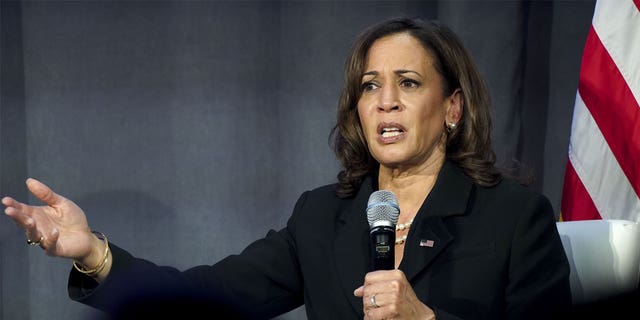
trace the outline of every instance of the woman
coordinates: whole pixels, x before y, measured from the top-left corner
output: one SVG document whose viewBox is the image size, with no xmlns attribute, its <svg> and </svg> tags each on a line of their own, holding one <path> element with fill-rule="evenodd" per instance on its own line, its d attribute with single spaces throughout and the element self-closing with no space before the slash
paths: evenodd
<svg viewBox="0 0 640 320">
<path fill-rule="evenodd" d="M 345 82 L 334 132 L 336 152 L 344 167 L 337 183 L 302 193 L 286 226 L 249 245 L 241 254 L 229 256 L 212 266 L 198 266 L 182 272 L 171 267 L 160 267 L 131 255 L 113 244 L 102 234 L 92 232 L 81 209 L 36 180 L 27 179 L 27 188 L 48 206 L 29 206 L 6 196 L 2 201 L 7 215 L 25 230 L 29 244 L 39 244 L 48 254 L 75 260 L 68 284 L 71 298 L 120 316 L 178 309 L 206 308 L 212 312 L 232 312 L 236 317 L 270 318 L 304 304 L 309 319 L 525 319 L 549 319 L 570 304 L 569 267 L 555 225 L 555 218 L 548 200 L 507 178 L 497 170 L 490 140 L 491 121 L 488 94 L 469 55 L 453 32 L 439 23 L 407 19 L 392 19 L 371 27 L 359 37 L 345 66 Z M 384 189 L 395 193 L 401 210 L 396 231 L 395 270 L 369 271 L 369 229 L 364 212 L 370 193 Z"/>
</svg>

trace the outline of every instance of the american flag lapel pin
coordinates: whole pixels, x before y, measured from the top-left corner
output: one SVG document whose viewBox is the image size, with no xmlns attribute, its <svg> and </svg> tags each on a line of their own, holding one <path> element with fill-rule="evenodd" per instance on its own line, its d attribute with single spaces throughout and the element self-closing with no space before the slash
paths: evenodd
<svg viewBox="0 0 640 320">
<path fill-rule="evenodd" d="M 430 247 L 430 248 L 434 246 L 434 240 L 422 239 L 421 239 L 419 243 L 419 246 L 422 247 Z"/>
</svg>

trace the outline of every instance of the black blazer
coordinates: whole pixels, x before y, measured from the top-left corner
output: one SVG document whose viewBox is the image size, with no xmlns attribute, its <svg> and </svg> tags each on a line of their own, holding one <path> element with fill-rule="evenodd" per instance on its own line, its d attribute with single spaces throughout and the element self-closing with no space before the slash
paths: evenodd
<svg viewBox="0 0 640 320">
<path fill-rule="evenodd" d="M 230 256 L 211 266 L 199 266 L 182 272 L 168 267 L 159 267 L 147 261 L 133 257 L 117 246 L 112 246 L 113 266 L 108 279 L 100 285 L 72 269 L 69 281 L 69 294 L 72 299 L 120 315 L 130 312 L 141 312 L 147 307 L 165 312 L 168 306 L 184 311 L 202 308 L 219 315 L 233 312 L 235 317 L 269 318 L 286 312 L 304 304 L 309 319 L 363 319 L 363 300 L 354 296 L 353 291 L 362 284 L 369 267 L 369 228 L 364 211 L 370 194 L 377 189 L 375 178 L 366 178 L 355 198 L 339 199 L 334 195 L 334 185 L 321 187 L 302 194 L 286 227 L 279 231 L 271 231 L 263 238 L 250 245 L 240 254 Z M 437 319 L 551 319 L 553 312 L 571 306 L 568 263 L 556 228 L 553 210 L 545 197 L 507 179 L 490 188 L 476 186 L 455 164 L 447 161 L 443 167 L 434 187 L 415 218 L 407 238 L 403 260 L 399 267 L 406 275 L 419 299 L 435 311 Z M 433 240 L 433 246 L 420 245 L 423 240 Z"/>
</svg>

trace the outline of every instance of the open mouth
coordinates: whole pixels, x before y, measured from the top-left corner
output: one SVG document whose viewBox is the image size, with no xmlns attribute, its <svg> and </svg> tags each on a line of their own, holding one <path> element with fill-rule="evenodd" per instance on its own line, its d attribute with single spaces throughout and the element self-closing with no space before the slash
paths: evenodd
<svg viewBox="0 0 640 320">
<path fill-rule="evenodd" d="M 388 128 L 383 128 L 381 134 L 383 138 L 388 138 L 397 136 L 401 134 L 402 134 L 403 130 L 399 128 L 394 127 L 390 127 Z"/>
<path fill-rule="evenodd" d="M 377 131 L 382 142 L 386 143 L 390 143 L 398 140 L 403 138 L 406 131 L 402 125 L 395 123 L 382 123 L 378 125 Z"/>
</svg>

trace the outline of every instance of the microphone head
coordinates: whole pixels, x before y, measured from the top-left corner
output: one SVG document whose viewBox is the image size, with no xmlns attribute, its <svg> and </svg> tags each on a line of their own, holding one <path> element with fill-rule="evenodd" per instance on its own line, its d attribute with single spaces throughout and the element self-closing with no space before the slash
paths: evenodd
<svg viewBox="0 0 640 320">
<path fill-rule="evenodd" d="M 386 190 L 380 190 L 372 193 L 369 198 L 366 210 L 368 221 L 371 229 L 380 226 L 386 226 L 395 228 L 400 211 L 397 199 L 393 192 Z"/>
</svg>

